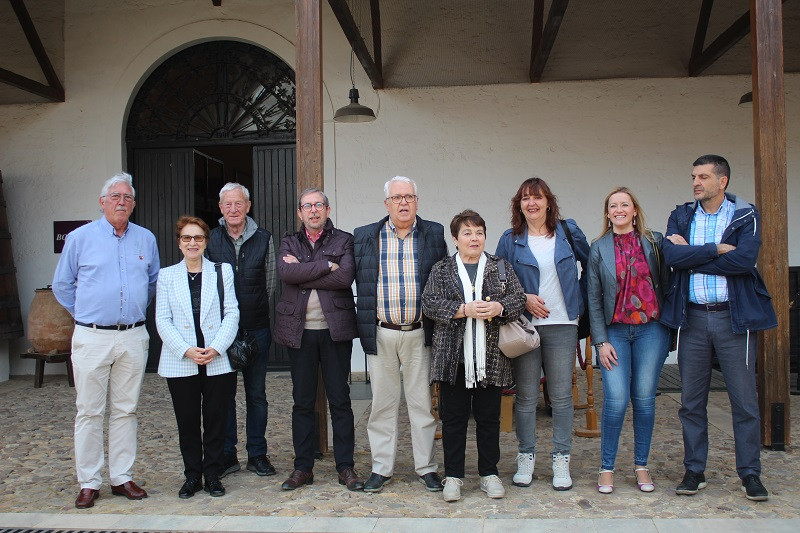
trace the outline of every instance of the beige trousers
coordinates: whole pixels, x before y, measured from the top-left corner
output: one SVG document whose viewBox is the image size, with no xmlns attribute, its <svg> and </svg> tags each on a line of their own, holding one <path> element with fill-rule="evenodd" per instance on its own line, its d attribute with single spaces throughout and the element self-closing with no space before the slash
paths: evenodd
<svg viewBox="0 0 800 533">
<path fill-rule="evenodd" d="M 437 470 L 434 454 L 434 443 L 436 424 L 432 411 L 429 381 L 430 349 L 424 346 L 424 328 L 408 332 L 396 331 L 377 327 L 377 355 L 369 357 L 369 369 L 372 382 L 372 409 L 367 428 L 373 462 L 372 471 L 383 476 L 393 476 L 397 449 L 398 415 L 401 396 L 401 375 L 410 422 L 413 453 L 416 473 L 421 476 Z"/>
<path fill-rule="evenodd" d="M 108 439 L 109 473 L 111 485 L 121 485 L 130 480 L 137 450 L 137 406 L 148 354 L 149 334 L 144 326 L 124 331 L 100 330 L 76 325 L 72 340 L 72 362 L 75 382 L 77 410 L 74 433 L 77 479 L 82 488 L 101 489 L 104 459 L 103 425 L 107 396 L 110 404 Z"/>
</svg>

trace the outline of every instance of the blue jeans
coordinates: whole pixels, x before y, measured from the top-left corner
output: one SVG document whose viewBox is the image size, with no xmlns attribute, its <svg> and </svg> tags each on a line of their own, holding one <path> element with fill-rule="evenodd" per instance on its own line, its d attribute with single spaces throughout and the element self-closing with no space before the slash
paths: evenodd
<svg viewBox="0 0 800 533">
<path fill-rule="evenodd" d="M 241 371 L 242 373 L 246 398 L 246 429 L 248 458 L 267 454 L 268 450 L 265 436 L 266 432 L 268 415 L 268 402 L 266 396 L 266 386 L 265 381 L 267 369 L 267 363 L 271 338 L 270 328 L 245 330 L 257 340 L 259 350 L 255 361 Z M 228 413 L 228 422 L 224 453 L 228 455 L 237 455 L 237 433 L 236 406 L 236 386 L 230 401 Z"/>
<path fill-rule="evenodd" d="M 655 419 L 655 397 L 662 368 L 668 354 L 669 330 L 656 320 L 640 325 L 614 323 L 607 327 L 607 337 L 616 352 L 618 365 L 607 371 L 601 364 L 604 399 L 602 412 L 601 457 L 602 469 L 613 470 L 617 453 L 620 434 L 629 402 L 633 404 L 634 452 L 634 465 L 647 466 Z"/>
<path fill-rule="evenodd" d="M 520 453 L 536 453 L 536 409 L 538 401 L 542 369 L 544 367 L 552 410 L 553 434 L 553 453 L 569 454 L 571 449 L 574 411 L 572 395 L 572 377 L 575 366 L 577 339 L 577 326 L 572 324 L 556 324 L 537 326 L 541 341 L 541 346 L 512 360 L 514 379 L 517 387 L 515 413 L 516 433 L 518 441 L 518 449 Z"/>
<path fill-rule="evenodd" d="M 716 354 L 721 368 L 730 401 L 734 436 L 737 473 L 741 479 L 750 474 L 761 475 L 760 453 L 761 443 L 760 416 L 756 380 L 756 333 L 738 334 L 732 332 L 730 311 L 711 312 L 691 309 L 687 312 L 687 325 L 680 330 L 678 361 L 682 384 L 680 418 L 683 430 L 685 469 L 700 473 L 704 472 L 708 455 L 708 427 L 707 406 L 712 366 L 712 356 Z"/>
</svg>

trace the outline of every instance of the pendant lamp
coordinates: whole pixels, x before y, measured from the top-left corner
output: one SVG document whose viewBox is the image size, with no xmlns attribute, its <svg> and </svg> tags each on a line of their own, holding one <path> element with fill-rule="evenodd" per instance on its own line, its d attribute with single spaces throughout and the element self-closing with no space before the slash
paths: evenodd
<svg viewBox="0 0 800 533">
<path fill-rule="evenodd" d="M 741 107 L 752 107 L 753 101 L 753 94 L 752 92 L 748 92 L 741 96 L 738 106 Z"/>
<path fill-rule="evenodd" d="M 353 67 L 354 52 L 351 48 L 350 68 L 351 86 L 349 94 L 350 103 L 336 111 L 334 117 L 334 122 L 349 123 L 371 122 L 376 119 L 375 115 L 372 109 L 358 103 L 359 93 L 354 84 Z"/>
</svg>

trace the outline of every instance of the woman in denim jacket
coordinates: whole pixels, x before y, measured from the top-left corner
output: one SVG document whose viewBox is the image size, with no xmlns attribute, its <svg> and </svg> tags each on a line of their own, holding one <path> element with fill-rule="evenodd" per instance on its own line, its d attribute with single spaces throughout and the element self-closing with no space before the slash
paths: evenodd
<svg viewBox="0 0 800 533">
<path fill-rule="evenodd" d="M 569 490 L 572 486 L 569 467 L 573 425 L 572 377 L 575 364 L 578 316 L 584 313 L 584 294 L 579 277 L 578 262 L 585 269 L 589 251 L 588 241 L 573 219 L 561 220 L 556 197 L 543 179 L 534 177 L 523 182 L 511 201 L 512 228 L 504 232 L 498 244 L 496 255 L 504 258 L 511 264 L 526 294 L 526 315 L 536 327 L 541 337 L 541 346 L 513 360 L 513 373 L 516 385 L 516 431 L 518 440 L 517 471 L 513 478 L 513 485 L 527 486 L 531 485 L 535 460 L 536 432 L 536 411 L 541 373 L 544 367 L 553 416 L 552 482 L 554 490 Z"/>
<path fill-rule="evenodd" d="M 639 490 L 652 493 L 654 486 L 647 465 L 655 417 L 655 397 L 660 373 L 668 352 L 669 332 L 659 321 L 663 300 L 663 287 L 667 285 L 668 269 L 661 254 L 662 234 L 648 230 L 640 204 L 631 191 L 623 186 L 609 192 L 604 204 L 605 223 L 602 234 L 591 245 L 588 274 L 588 303 L 592 337 L 602 373 L 604 396 L 601 429 L 601 466 L 598 482 L 598 491 L 605 494 L 613 492 L 613 475 L 620 433 L 629 401 L 633 403 L 634 449 L 634 472 Z"/>
</svg>

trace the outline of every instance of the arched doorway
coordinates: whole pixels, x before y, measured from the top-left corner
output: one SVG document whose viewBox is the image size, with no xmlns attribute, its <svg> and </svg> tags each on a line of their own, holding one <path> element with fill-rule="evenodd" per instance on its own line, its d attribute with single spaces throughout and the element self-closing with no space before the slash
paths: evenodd
<svg viewBox="0 0 800 533">
<path fill-rule="evenodd" d="M 219 224 L 218 191 L 226 181 L 240 182 L 250 190 L 252 203 L 251 216 L 274 235 L 276 251 L 282 234 L 296 226 L 295 127 L 295 91 L 294 72 L 285 62 L 265 49 L 237 41 L 210 41 L 187 48 L 169 57 L 150 74 L 137 93 L 128 116 L 126 134 L 128 162 L 137 192 L 136 222 L 150 229 L 157 237 L 162 267 L 180 261 L 180 253 L 174 243 L 173 224 L 179 215 L 187 213 L 203 218 L 212 228 Z M 151 338 L 148 371 L 157 369 L 161 343 L 150 316 L 148 322 Z M 288 369 L 288 356 L 282 348 L 274 345 L 270 351 L 270 367 Z"/>
</svg>

